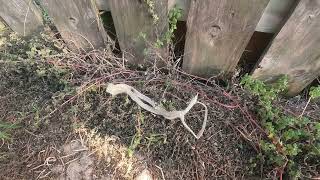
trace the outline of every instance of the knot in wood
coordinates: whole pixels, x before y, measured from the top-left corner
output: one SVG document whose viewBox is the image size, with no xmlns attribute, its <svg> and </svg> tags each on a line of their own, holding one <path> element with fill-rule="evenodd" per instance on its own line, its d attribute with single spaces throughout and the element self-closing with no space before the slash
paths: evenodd
<svg viewBox="0 0 320 180">
<path fill-rule="evenodd" d="M 70 25 L 72 28 L 77 29 L 78 21 L 78 19 L 73 17 L 69 17 Z"/>
<path fill-rule="evenodd" d="M 219 34 L 221 33 L 221 29 L 220 26 L 219 26 L 215 24 L 214 24 L 210 26 L 209 27 L 207 30 L 208 37 L 208 41 L 211 46 L 214 46 L 215 43 Z"/>
<path fill-rule="evenodd" d="M 77 18 L 71 17 L 69 17 L 69 19 L 71 23 L 72 24 L 76 25 L 78 22 Z"/>
<path fill-rule="evenodd" d="M 210 38 L 214 38 L 220 34 L 221 30 L 220 26 L 216 25 L 211 25 L 213 26 L 210 26 L 208 30 L 208 35 L 209 33 Z"/>
</svg>

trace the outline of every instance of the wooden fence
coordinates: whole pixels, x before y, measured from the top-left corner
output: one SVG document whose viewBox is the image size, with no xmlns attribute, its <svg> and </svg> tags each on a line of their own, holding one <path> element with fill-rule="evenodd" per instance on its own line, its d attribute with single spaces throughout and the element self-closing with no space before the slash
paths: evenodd
<svg viewBox="0 0 320 180">
<path fill-rule="evenodd" d="M 187 29 L 182 68 L 186 71 L 193 74 L 206 77 L 217 76 L 228 76 L 234 72 L 253 34 L 264 26 L 268 26 L 266 19 L 272 19 L 276 25 L 271 27 L 269 31 L 275 32 L 274 37 L 252 70 L 252 75 L 256 78 L 269 82 L 273 82 L 283 75 L 289 75 L 289 94 L 296 94 L 318 77 L 320 76 L 320 0 L 282 0 L 277 2 L 288 8 L 280 18 L 275 18 L 272 13 L 277 12 L 277 7 L 273 8 L 274 0 L 201 0 L 197 1 L 189 0 L 149 0 L 149 6 L 145 0 L 40 0 L 40 5 L 51 18 L 62 37 L 70 48 L 76 50 L 82 49 L 87 50 L 104 47 L 107 40 L 107 34 L 99 15 L 99 10 L 111 11 L 118 40 L 122 51 L 128 53 L 127 57 L 131 62 L 141 63 L 145 55 L 144 51 L 149 43 L 154 43 L 168 31 L 168 13 L 175 5 L 183 9 L 182 21 L 186 21 Z M 41 12 L 33 0 L 0 0 L 0 17 L 13 31 L 26 36 L 38 31 L 43 25 Z M 158 48 L 161 55 L 166 56 L 168 53 L 166 48 Z M 139 38 L 142 32 L 145 38 Z"/>
</svg>

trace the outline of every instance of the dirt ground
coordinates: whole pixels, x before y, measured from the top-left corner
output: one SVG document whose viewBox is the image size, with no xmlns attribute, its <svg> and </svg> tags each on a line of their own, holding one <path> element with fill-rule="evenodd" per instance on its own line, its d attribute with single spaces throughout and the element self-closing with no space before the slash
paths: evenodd
<svg viewBox="0 0 320 180">
<path fill-rule="evenodd" d="M 255 153 L 233 130 L 230 124 L 236 124 L 237 119 L 243 118 L 239 110 L 228 110 L 216 104 L 207 104 L 209 109 L 209 121 L 204 136 L 200 140 L 196 140 L 191 134 L 186 131 L 178 120 L 170 121 L 147 112 L 140 108 L 125 95 L 113 98 L 106 94 L 100 93 L 96 96 L 94 92 L 86 95 L 86 104 L 78 102 L 74 106 L 83 104 L 88 107 L 78 107 L 82 112 L 71 112 L 74 105 L 68 105 L 69 112 L 58 112 L 54 117 L 35 123 L 37 112 L 45 111 L 45 106 L 50 100 L 44 98 L 49 95 L 45 92 L 35 92 L 33 88 L 29 93 L 27 87 L 22 88 L 23 93 L 5 86 L 6 90 L 2 89 L 1 118 L 5 121 L 14 122 L 18 121 L 21 112 L 25 112 L 20 124 L 21 128 L 15 130 L 12 140 L 4 143 L 1 149 L 6 156 L 1 164 L 2 177 L 20 179 L 52 177 L 75 179 L 81 175 L 85 179 L 102 179 L 108 177 L 131 179 L 147 168 L 156 178 L 161 179 L 163 173 L 167 179 L 188 179 L 210 177 L 233 178 L 243 176 L 248 173 L 249 154 Z M 159 101 L 164 98 L 169 103 L 168 108 L 183 109 L 192 96 L 201 91 L 195 89 L 185 90 L 189 86 L 177 80 L 171 82 L 173 87 L 168 87 L 160 79 L 153 81 L 140 80 L 140 85 L 136 85 L 142 92 Z M 201 108 L 196 106 L 194 111 L 187 116 L 187 121 L 193 128 L 199 128 L 202 119 Z M 133 137 L 139 129 L 142 139 L 135 151 L 133 157 L 128 157 L 127 150 L 131 143 Z M 215 98 L 219 98 L 218 93 L 208 87 L 208 90 Z M 91 133 L 100 135 L 98 137 L 91 137 Z M 40 108 L 36 112 L 32 109 Z M 129 79 L 121 79 L 125 82 Z M 223 101 L 229 101 L 226 97 Z M 213 97 L 206 97 L 214 100 Z M 35 107 L 30 107 L 32 103 Z"/>
<path fill-rule="evenodd" d="M 123 65 L 122 59 L 112 55 L 109 51 L 95 51 L 85 55 L 70 53 L 59 55 L 57 50 L 46 41 L 28 40 L 16 40 L 15 43 L 8 43 L 0 49 L 0 121 L 7 123 L 15 123 L 18 127 L 9 131 L 10 138 L 2 140 L 0 148 L 0 179 L 59 179 L 63 180 L 126 179 L 259 179 L 267 175 L 268 170 L 261 167 L 256 168 L 252 164 L 252 158 L 256 157 L 260 151 L 255 142 L 263 137 L 255 125 L 259 120 L 256 114 L 257 98 L 251 96 L 234 80 L 229 83 L 204 79 L 187 74 L 171 67 L 164 71 L 155 67 L 131 71 L 129 65 Z M 184 128 L 179 120 L 169 120 L 144 110 L 137 105 L 130 97 L 123 95 L 113 97 L 105 91 L 109 82 L 128 84 L 160 104 L 167 110 L 183 110 L 194 95 L 199 94 L 199 101 L 208 106 L 208 122 L 203 136 L 198 141 Z M 292 114 L 299 114 L 306 103 L 306 99 L 301 95 L 291 99 L 284 99 L 277 104 Z M 186 120 L 189 126 L 196 131 L 200 129 L 204 114 L 203 107 L 196 105 L 187 115 Z M 312 102 L 304 114 L 314 119 L 320 118 L 319 103 Z M 44 57 L 41 50 L 49 47 L 50 54 Z"/>
</svg>

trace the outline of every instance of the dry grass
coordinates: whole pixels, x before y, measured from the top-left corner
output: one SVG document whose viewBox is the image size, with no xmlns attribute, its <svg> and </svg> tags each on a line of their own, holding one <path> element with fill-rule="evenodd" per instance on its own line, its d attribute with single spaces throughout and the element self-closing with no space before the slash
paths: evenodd
<svg viewBox="0 0 320 180">
<path fill-rule="evenodd" d="M 55 51 L 44 56 L 38 53 L 32 57 L 26 54 L 16 54 L 23 59 L 18 59 L 3 53 L 13 52 L 10 45 L 5 51 L 1 51 L 0 86 L 0 117 L 3 121 L 19 123 L 22 127 L 13 134 L 13 140 L 5 141 L 1 147 L 1 154 L 0 177 L 7 179 L 11 178 L 20 179 L 55 178 L 62 175 L 53 170 L 58 166 L 62 166 L 65 172 L 68 168 L 68 164 L 80 158 L 81 152 L 70 155 L 63 152 L 63 147 L 76 139 L 86 148 L 86 155 L 94 158 L 92 177 L 100 178 L 109 176 L 115 179 L 131 179 L 147 167 L 154 177 L 169 179 L 245 179 L 251 175 L 265 176 L 266 172 L 263 167 L 258 167 L 259 171 L 252 172 L 250 165 L 250 157 L 254 157 L 261 151 L 258 142 L 264 135 L 258 120 L 254 114 L 256 106 L 256 99 L 247 94 L 235 81 L 228 87 L 221 86 L 217 81 L 205 79 L 187 74 L 177 68 L 172 60 L 159 57 L 155 54 L 152 59 L 165 65 L 160 68 L 156 66 L 133 67 L 125 58 L 114 54 L 112 47 L 83 54 L 68 52 L 61 52 L 45 39 L 43 44 L 51 44 L 50 49 Z M 117 83 L 125 83 L 134 87 L 138 90 L 161 104 L 168 110 L 180 110 L 185 108 L 188 102 L 194 95 L 199 94 L 199 100 L 207 105 L 209 110 L 208 124 L 203 137 L 197 140 L 188 132 L 184 128 L 178 120 L 170 121 L 145 111 L 140 108 L 125 95 L 113 97 L 106 93 L 106 86 L 108 82 Z M 195 106 L 186 118 L 188 125 L 197 130 L 202 125 L 203 113 L 201 106 Z M 139 142 L 135 146 L 132 158 L 128 154 L 128 150 L 132 146 L 134 137 L 139 137 Z M 22 43 L 21 47 L 29 48 Z"/>
</svg>

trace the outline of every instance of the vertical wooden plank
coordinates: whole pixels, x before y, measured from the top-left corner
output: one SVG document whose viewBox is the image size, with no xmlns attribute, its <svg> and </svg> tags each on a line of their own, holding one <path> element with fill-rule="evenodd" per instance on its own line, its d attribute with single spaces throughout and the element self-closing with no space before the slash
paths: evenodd
<svg viewBox="0 0 320 180">
<path fill-rule="evenodd" d="M 168 10 L 172 9 L 175 5 L 176 6 L 181 9 L 182 9 L 182 16 L 180 20 L 184 21 L 186 20 L 189 9 L 190 3 L 191 0 L 168 0 Z M 111 0 L 95 0 L 97 5 L 97 7 L 99 10 L 110 11 L 109 2 Z"/>
<path fill-rule="evenodd" d="M 110 11 L 109 2 L 109 0 L 95 0 L 97 7 L 99 10 Z"/>
<path fill-rule="evenodd" d="M 3 21 L 1 17 L 0 18 L 0 51 L 2 48 L 2 46 L 6 44 L 7 36 L 7 35 L 10 31 Z"/>
<path fill-rule="evenodd" d="M 253 33 L 258 22 L 269 0 L 200 0 L 191 2 L 187 23 L 187 35 L 185 49 L 185 54 L 183 62 L 183 69 L 188 72 L 194 74 L 207 77 L 231 73 L 235 68 L 250 38 Z"/>
<path fill-rule="evenodd" d="M 296 5 L 299 0 L 270 0 L 264 11 L 262 16 L 259 21 L 259 22 L 256 27 L 255 31 L 271 33 L 278 32 L 279 28 L 283 26 L 283 21 L 288 15 L 292 8 Z M 186 21 L 190 6 L 191 0 L 168 0 L 168 9 L 169 11 L 175 6 L 181 9 L 182 9 L 182 15 L 180 19 L 178 20 L 182 21 Z M 95 0 L 98 8 L 99 10 L 110 11 L 109 2 L 109 0 Z"/>
<path fill-rule="evenodd" d="M 0 16 L 0 30 L 5 29 L 5 25 L 6 26 Z"/>
<path fill-rule="evenodd" d="M 144 50 L 156 42 L 157 38 L 161 39 L 167 31 L 168 24 L 167 15 L 167 0 L 156 0 L 152 1 L 154 4 L 154 15 L 156 15 L 158 19 L 156 22 L 151 13 L 149 12 L 149 8 L 144 0 L 109 0 L 109 4 L 114 22 L 121 50 L 127 54 L 126 58 L 130 60 L 138 63 L 142 63 L 145 57 Z M 166 50 L 163 48 L 158 50 L 162 56 L 165 56 Z M 145 34 L 146 38 L 145 40 L 139 36 L 141 33 Z"/>
<path fill-rule="evenodd" d="M 320 0 L 301 0 L 294 11 L 281 30 L 273 41 L 270 47 L 253 73 L 253 77 L 269 82 L 276 81 L 281 75 L 288 75 L 289 79 L 289 95 L 293 95 L 299 92 L 316 78 L 320 75 Z"/>
<path fill-rule="evenodd" d="M 107 36 L 103 26 L 102 22 L 99 17 L 98 11 L 94 1 L 90 0 L 42 0 L 41 4 L 48 12 L 49 16 L 52 18 L 54 23 L 62 37 L 67 43 L 69 48 L 76 50 L 89 50 L 97 48 L 105 47 L 105 41 Z"/>
<path fill-rule="evenodd" d="M 43 25 L 41 14 L 41 13 L 33 3 L 33 0 L 0 0 L 0 16 L 12 30 L 16 32 L 21 35 L 25 36 L 29 35 L 34 32 L 41 28 Z"/>
<path fill-rule="evenodd" d="M 283 26 L 284 22 L 290 14 L 291 11 L 296 5 L 299 0 L 270 0 L 262 16 L 257 25 L 256 30 L 256 31 L 263 32 L 271 33 L 278 32 L 282 26 Z"/>
</svg>

